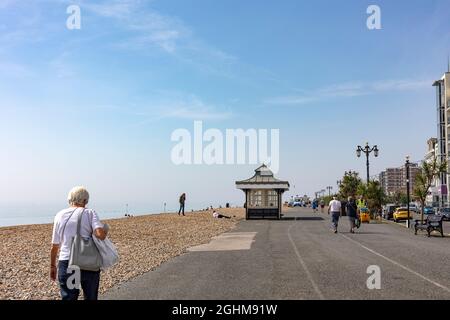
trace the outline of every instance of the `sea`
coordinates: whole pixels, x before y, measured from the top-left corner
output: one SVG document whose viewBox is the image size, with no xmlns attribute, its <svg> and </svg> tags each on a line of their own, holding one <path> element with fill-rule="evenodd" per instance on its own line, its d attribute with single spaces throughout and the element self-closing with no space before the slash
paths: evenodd
<svg viewBox="0 0 450 320">
<path fill-rule="evenodd" d="M 12 205 L 0 205 L 0 227 L 23 225 L 52 223 L 57 212 L 68 207 L 63 203 L 55 204 Z M 152 203 L 146 204 L 113 205 L 105 205 L 92 203 L 87 207 L 94 209 L 99 215 L 100 219 L 111 219 L 124 217 L 126 213 L 136 216 L 154 214 L 178 212 L 178 203 L 156 204 Z M 194 203 L 190 204 L 186 204 L 185 212 L 200 210 L 208 208 L 210 204 L 202 203 Z M 219 204 L 212 204 L 216 208 L 220 206 Z"/>
<path fill-rule="evenodd" d="M 35 224 L 40 224 L 53 223 L 53 220 L 57 212 L 67 207 L 63 205 L 35 205 L 19 206 L 15 205 L 1 206 L 0 204 L 0 227 Z M 164 206 L 142 206 L 136 207 L 130 206 L 127 208 L 126 206 L 120 207 L 97 207 L 94 205 L 88 207 L 93 208 L 99 215 L 100 219 L 111 219 L 124 217 L 126 213 L 131 214 L 135 216 L 153 214 L 157 214 L 165 212 L 174 212 L 176 208 L 168 208 L 166 207 L 164 212 Z"/>
</svg>

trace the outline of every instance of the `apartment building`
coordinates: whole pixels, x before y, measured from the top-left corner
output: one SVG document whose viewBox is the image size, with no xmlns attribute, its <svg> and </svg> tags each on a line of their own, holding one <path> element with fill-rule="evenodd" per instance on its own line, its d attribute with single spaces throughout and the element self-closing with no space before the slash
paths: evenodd
<svg viewBox="0 0 450 320">
<path fill-rule="evenodd" d="M 449 155 L 450 139 L 449 135 L 450 119 L 450 65 L 449 70 L 444 74 L 440 80 L 436 80 L 433 85 L 436 89 L 436 99 L 437 121 L 437 141 L 436 156 L 443 162 L 449 162 Z M 440 193 L 439 205 L 443 206 L 448 203 L 449 195 L 449 191 L 447 185 L 450 176 L 446 173 L 442 173 L 439 179 L 439 195 Z"/>
<path fill-rule="evenodd" d="M 427 205 L 432 206 L 439 206 L 441 191 L 440 193 L 440 188 L 441 184 L 439 178 L 434 180 L 431 186 L 430 191 L 426 199 L 426 201 Z M 424 161 L 430 163 L 428 162 L 432 162 L 437 155 L 438 153 L 438 139 L 436 138 L 431 138 L 427 141 L 428 149 L 426 155 L 425 153 Z"/>
<path fill-rule="evenodd" d="M 386 195 L 392 195 L 398 192 L 406 193 L 407 183 L 407 175 L 406 168 L 404 166 L 396 168 L 388 168 L 384 171 L 380 173 L 379 178 L 380 183 Z M 420 171 L 418 164 L 412 163 L 410 165 L 410 192 L 412 193 L 413 188 L 415 179 L 417 175 Z"/>
</svg>

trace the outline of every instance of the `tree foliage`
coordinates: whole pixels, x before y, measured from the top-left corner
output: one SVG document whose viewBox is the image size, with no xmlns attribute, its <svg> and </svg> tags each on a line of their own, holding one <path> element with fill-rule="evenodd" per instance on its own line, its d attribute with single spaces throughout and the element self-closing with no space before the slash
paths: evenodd
<svg viewBox="0 0 450 320">
<path fill-rule="evenodd" d="M 360 184 L 358 188 L 358 195 L 363 196 L 364 199 L 370 212 L 376 212 L 381 209 L 384 204 L 386 200 L 386 196 L 382 187 L 381 186 L 380 182 L 376 181 L 370 181 L 366 184 Z"/>
<path fill-rule="evenodd" d="M 421 204 L 421 220 L 423 224 L 424 218 L 424 209 L 427 196 L 432 185 L 434 180 L 438 178 L 443 173 L 447 172 L 447 163 L 439 161 L 437 157 L 434 157 L 431 161 L 427 162 L 427 161 L 422 162 L 419 173 L 416 176 L 414 183 L 413 191 L 413 195 Z"/>
<path fill-rule="evenodd" d="M 356 197 L 358 193 L 358 189 L 361 184 L 362 183 L 360 178 L 359 177 L 358 173 L 353 173 L 345 175 L 342 179 L 342 184 L 340 185 L 339 194 L 342 198 L 347 199 L 349 196 Z"/>
<path fill-rule="evenodd" d="M 397 190 L 392 195 L 387 197 L 386 200 L 388 202 L 398 205 L 406 205 L 408 200 L 407 201 L 407 196 L 406 192 L 404 192 Z"/>
</svg>

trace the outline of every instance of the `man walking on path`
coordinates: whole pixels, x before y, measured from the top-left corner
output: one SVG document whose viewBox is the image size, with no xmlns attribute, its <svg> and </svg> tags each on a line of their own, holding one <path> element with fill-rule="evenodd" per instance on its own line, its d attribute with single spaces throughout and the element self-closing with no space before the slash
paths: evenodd
<svg viewBox="0 0 450 320">
<path fill-rule="evenodd" d="M 184 192 L 180 197 L 179 199 L 180 207 L 178 214 L 179 216 L 181 212 L 184 217 L 185 215 L 184 211 L 185 209 L 185 205 L 186 195 Z"/>
<path fill-rule="evenodd" d="M 347 216 L 349 217 L 351 229 L 350 230 L 351 233 L 355 233 L 354 228 L 355 230 L 356 224 L 356 220 L 358 217 L 357 210 L 358 212 L 358 207 L 355 201 L 352 197 L 348 197 L 348 202 L 346 206 Z"/>
<path fill-rule="evenodd" d="M 341 205 L 340 201 L 338 201 L 336 196 L 334 196 L 332 201 L 330 201 L 328 211 L 329 215 L 331 212 L 332 226 L 334 230 L 334 234 L 335 233 L 339 232 L 337 231 L 339 219 L 341 212 Z"/>
</svg>

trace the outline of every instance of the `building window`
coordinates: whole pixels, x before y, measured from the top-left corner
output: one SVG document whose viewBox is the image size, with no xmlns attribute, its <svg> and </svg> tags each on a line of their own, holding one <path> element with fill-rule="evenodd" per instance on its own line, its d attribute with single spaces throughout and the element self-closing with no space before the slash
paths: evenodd
<svg viewBox="0 0 450 320">
<path fill-rule="evenodd" d="M 278 194 L 276 190 L 251 190 L 250 189 L 248 203 L 249 201 L 249 208 L 277 208 L 278 206 Z"/>
<path fill-rule="evenodd" d="M 271 207 L 278 207 L 278 193 L 274 190 L 268 190 L 268 206 Z"/>
<path fill-rule="evenodd" d="M 262 207 L 263 205 L 263 190 L 251 190 L 249 196 L 249 207 L 254 207 L 252 208 L 258 207 Z"/>
</svg>

